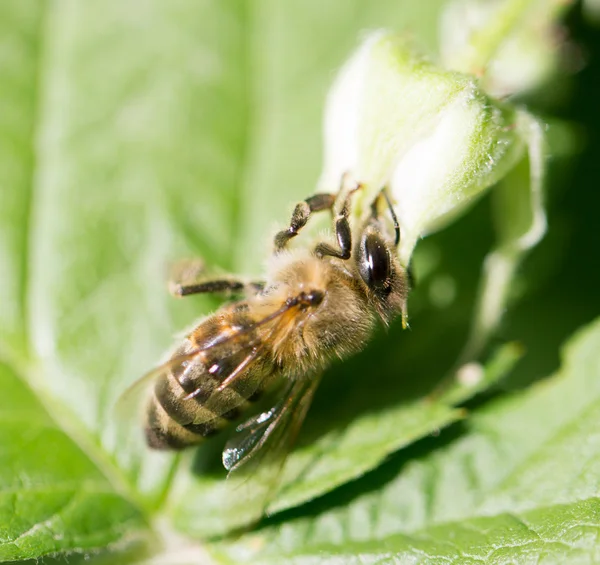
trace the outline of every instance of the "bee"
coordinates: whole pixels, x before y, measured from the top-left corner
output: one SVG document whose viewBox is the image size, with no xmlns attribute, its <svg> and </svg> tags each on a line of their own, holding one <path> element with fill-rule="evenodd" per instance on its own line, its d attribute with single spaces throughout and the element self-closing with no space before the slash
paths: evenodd
<svg viewBox="0 0 600 565">
<path fill-rule="evenodd" d="M 345 177 L 337 194 L 318 193 L 299 203 L 294 209 L 289 226 L 275 235 L 273 254 L 265 281 L 248 283 L 235 278 L 173 283 L 170 290 L 177 296 L 217 292 L 245 293 L 245 297 L 229 302 L 201 321 L 187 336 L 168 361 L 150 373 L 156 380 L 146 408 L 145 430 L 146 439 L 150 448 L 178 450 L 193 446 L 214 435 L 235 421 L 268 390 L 278 390 L 278 401 L 268 410 L 254 416 L 239 426 L 223 451 L 223 463 L 228 471 L 234 472 L 251 460 L 260 461 L 266 456 L 280 467 L 304 419 L 322 374 L 335 357 L 343 359 L 363 349 L 378 326 L 388 326 L 397 316 L 405 320 L 409 279 L 396 254 L 401 232 L 385 189 L 378 195 L 355 231 L 350 228 L 352 194 L 362 187 Z M 289 244 L 307 223 L 312 213 L 331 211 L 336 243 L 322 241 L 313 248 L 290 248 Z"/>
</svg>

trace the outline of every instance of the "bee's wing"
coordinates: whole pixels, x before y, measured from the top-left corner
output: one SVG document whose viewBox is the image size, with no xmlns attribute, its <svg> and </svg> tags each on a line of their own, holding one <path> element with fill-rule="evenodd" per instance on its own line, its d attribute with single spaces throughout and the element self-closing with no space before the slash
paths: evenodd
<svg viewBox="0 0 600 565">
<path fill-rule="evenodd" d="M 181 348 L 178 353 L 134 382 L 119 398 L 116 406 L 117 416 L 122 415 L 130 419 L 133 412 L 137 414 L 140 410 L 131 410 L 134 405 L 141 406 L 140 400 L 146 398 L 152 383 L 158 378 L 176 375 L 178 380 L 191 375 L 196 371 L 204 374 L 208 358 L 216 374 L 197 379 L 200 388 L 187 394 L 182 400 L 186 401 L 195 398 L 199 392 L 205 393 L 207 388 L 212 391 L 203 401 L 204 410 L 199 412 L 193 424 L 201 424 L 223 415 L 242 403 L 265 385 L 265 381 L 273 377 L 273 371 L 257 369 L 262 359 L 261 353 L 266 343 L 283 330 L 281 322 L 283 315 L 294 305 L 284 304 L 252 325 L 227 335 L 222 339 L 215 341 L 204 347 L 195 347 L 189 342 Z M 252 331 L 261 326 L 266 326 L 261 341 L 252 335 Z"/>
<path fill-rule="evenodd" d="M 280 475 L 287 456 L 293 445 L 310 406 L 321 377 L 321 374 L 292 381 L 281 400 L 271 409 L 238 426 L 236 432 L 223 451 L 223 464 L 230 472 L 227 480 L 232 483 L 230 491 L 233 503 L 244 512 L 245 522 L 257 521 L 264 514 L 266 507 L 276 492 Z"/>
<path fill-rule="evenodd" d="M 184 366 L 184 363 L 191 361 L 197 355 L 199 350 L 192 350 L 191 352 L 172 358 L 148 372 L 136 380 L 121 393 L 116 402 L 115 407 L 116 414 L 119 416 L 130 417 L 132 406 L 138 405 L 141 399 L 144 399 L 147 395 L 151 385 L 155 379 L 171 370 Z"/>
<path fill-rule="evenodd" d="M 173 357 L 136 380 L 123 392 L 118 397 L 113 407 L 115 441 L 124 446 L 145 444 L 143 431 L 144 427 L 142 423 L 145 419 L 145 414 L 155 380 L 170 371 L 174 370 L 193 360 L 198 351 L 192 351 L 189 353 Z"/>
</svg>

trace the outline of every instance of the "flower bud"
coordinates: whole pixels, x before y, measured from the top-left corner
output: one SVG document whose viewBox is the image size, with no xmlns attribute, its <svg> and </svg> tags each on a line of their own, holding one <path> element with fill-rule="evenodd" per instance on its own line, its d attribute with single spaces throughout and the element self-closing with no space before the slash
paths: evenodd
<svg viewBox="0 0 600 565">
<path fill-rule="evenodd" d="M 382 188 L 388 186 L 401 227 L 400 261 L 407 266 L 417 241 L 422 236 L 441 227 L 463 210 L 489 186 L 499 180 L 522 156 L 525 143 L 519 126 L 518 111 L 511 106 L 494 101 L 482 91 L 474 78 L 439 68 L 417 52 L 408 42 L 387 32 L 378 31 L 369 36 L 341 70 L 328 96 L 325 118 L 325 162 L 319 188 L 333 192 L 346 172 L 365 186 L 354 211 L 359 217 Z"/>
</svg>

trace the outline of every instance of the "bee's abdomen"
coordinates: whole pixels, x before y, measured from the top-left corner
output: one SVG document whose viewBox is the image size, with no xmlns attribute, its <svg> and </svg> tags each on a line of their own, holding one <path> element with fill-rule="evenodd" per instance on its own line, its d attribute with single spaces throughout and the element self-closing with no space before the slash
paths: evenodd
<svg viewBox="0 0 600 565">
<path fill-rule="evenodd" d="M 199 405 L 197 407 L 190 420 L 191 410 L 187 410 L 185 405 L 195 401 L 176 397 L 165 389 L 165 384 L 161 383 L 162 387 L 157 386 L 147 408 L 146 433 L 147 442 L 150 447 L 157 449 L 182 449 L 200 443 L 203 439 L 211 437 L 226 427 L 243 413 L 246 402 L 243 398 L 238 400 L 240 404 L 229 408 L 219 415 Z"/>
<path fill-rule="evenodd" d="M 173 359 L 197 350 L 198 354 L 191 359 L 175 366 L 157 380 L 147 411 L 146 434 L 148 446 L 158 449 L 180 449 L 200 443 L 203 439 L 214 435 L 238 418 L 249 403 L 259 398 L 273 366 L 262 357 L 258 360 L 252 356 L 254 349 L 252 336 L 245 334 L 245 341 L 235 340 L 216 347 L 202 347 L 225 333 L 214 318 L 208 318 L 173 355 Z M 233 373 L 235 378 L 230 385 L 218 388 Z"/>
<path fill-rule="evenodd" d="M 215 391 L 206 398 L 201 396 L 186 398 L 190 393 L 185 392 L 172 376 L 171 376 L 158 381 L 148 407 L 146 434 L 148 446 L 159 449 L 181 449 L 199 443 L 205 438 L 211 437 L 227 426 L 241 415 L 246 404 L 246 400 L 232 391 L 225 390 L 221 392 Z"/>
<path fill-rule="evenodd" d="M 188 430 L 171 418 L 154 396 L 153 396 L 148 406 L 145 434 L 148 446 L 155 449 L 171 449 L 176 450 L 185 448 L 199 443 L 206 437 L 213 435 L 219 431 L 211 425 L 207 425 L 203 435 Z"/>
</svg>

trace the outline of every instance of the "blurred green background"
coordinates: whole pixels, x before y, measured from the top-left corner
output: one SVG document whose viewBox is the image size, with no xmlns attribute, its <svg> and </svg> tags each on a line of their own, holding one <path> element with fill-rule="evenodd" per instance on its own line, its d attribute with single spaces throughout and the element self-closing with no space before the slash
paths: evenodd
<svg viewBox="0 0 600 565">
<path fill-rule="evenodd" d="M 549 373 L 558 363 L 557 350 L 560 343 L 578 327 L 596 317 L 600 311 L 600 296 L 597 291 L 600 283 L 600 263 L 598 251 L 600 244 L 600 232 L 595 211 L 598 207 L 600 170 L 599 156 L 600 152 L 600 108 L 598 104 L 600 93 L 600 30 L 582 17 L 581 6 L 577 5 L 570 13 L 566 21 L 570 36 L 579 52 L 573 55 L 584 64 L 577 73 L 570 77 L 561 77 L 558 84 L 547 85 L 537 96 L 531 96 L 527 101 L 534 112 L 564 120 L 572 126 L 571 148 L 575 152 L 571 156 L 551 158 L 548 179 L 547 198 L 549 217 L 549 231 L 544 241 L 532 254 L 523 271 L 523 277 L 528 280 L 529 289 L 525 297 L 507 318 L 506 335 L 519 336 L 527 345 L 528 353 L 511 381 L 525 383 Z M 557 140 L 559 147 L 564 138 Z"/>
</svg>

